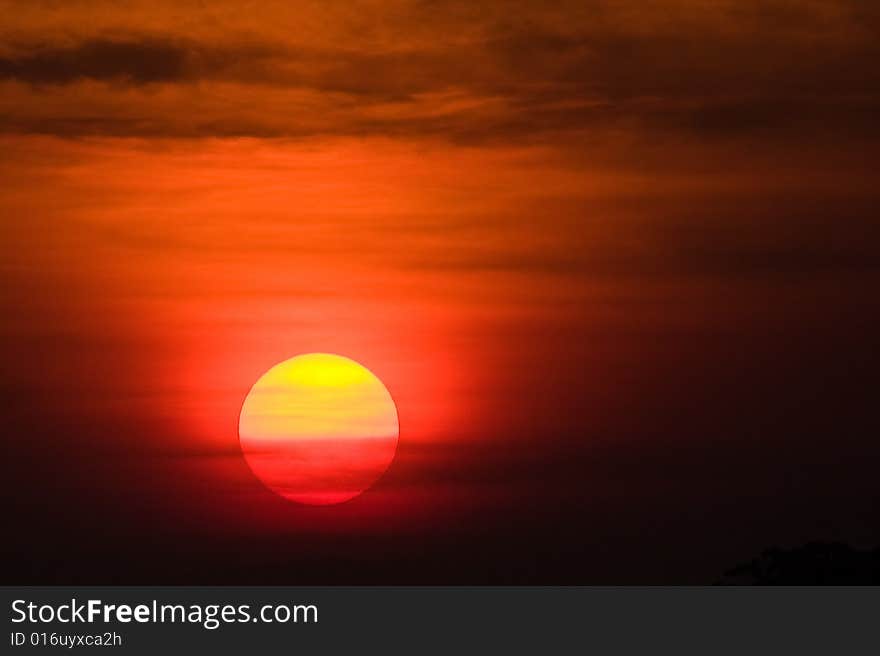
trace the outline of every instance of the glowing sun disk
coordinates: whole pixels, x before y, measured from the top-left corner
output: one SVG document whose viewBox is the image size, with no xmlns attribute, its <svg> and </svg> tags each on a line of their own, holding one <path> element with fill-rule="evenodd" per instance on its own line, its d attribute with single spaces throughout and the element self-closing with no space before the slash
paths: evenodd
<svg viewBox="0 0 880 656">
<path fill-rule="evenodd" d="M 396 451 L 399 429 L 396 407 L 388 391 L 379 379 L 366 368 L 350 359 L 331 354 L 315 353 L 295 357 L 273 367 L 256 382 L 245 399 L 239 419 L 239 434 L 242 450 L 251 469 L 269 488 L 288 499 L 309 504 L 337 503 L 353 498 L 373 484 L 389 465 Z"/>
</svg>

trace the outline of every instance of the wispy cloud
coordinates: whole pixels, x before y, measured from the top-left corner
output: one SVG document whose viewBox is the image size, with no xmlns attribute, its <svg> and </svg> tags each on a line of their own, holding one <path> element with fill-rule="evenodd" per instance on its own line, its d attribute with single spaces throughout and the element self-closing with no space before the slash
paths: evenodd
<svg viewBox="0 0 880 656">
<path fill-rule="evenodd" d="M 273 4 L 265 20 L 230 35 L 204 29 L 187 31 L 169 24 L 153 25 L 149 32 L 121 15 L 102 27 L 36 34 L 26 20 L 0 37 L 0 74 L 8 100 L 0 106 L 0 127 L 8 132 L 170 136 L 239 136 L 382 135 L 404 138 L 440 137 L 462 142 L 545 140 L 613 130 L 644 135 L 659 131 L 710 138 L 749 136 L 770 139 L 797 139 L 809 134 L 875 138 L 880 74 L 872 62 L 880 58 L 880 24 L 875 13 L 859 3 L 829 0 L 795 4 L 784 2 L 715 3 L 705 6 L 673 1 L 663 9 L 639 4 L 600 2 L 551 10 L 538 2 L 521 2 L 514 21 L 502 5 L 488 4 L 479 11 L 462 4 L 403 3 L 393 10 L 376 7 L 368 23 L 347 11 L 308 6 L 309 31 L 282 32 L 271 20 L 274 10 L 281 25 L 296 19 Z M 178 12 L 196 22 L 200 13 L 183 5 Z M 66 15 L 71 22 L 78 16 L 73 4 Z"/>
</svg>

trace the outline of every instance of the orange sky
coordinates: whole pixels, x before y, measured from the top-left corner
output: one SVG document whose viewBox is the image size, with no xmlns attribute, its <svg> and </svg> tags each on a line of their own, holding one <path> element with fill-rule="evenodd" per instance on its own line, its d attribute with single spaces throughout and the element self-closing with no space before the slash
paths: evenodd
<svg viewBox="0 0 880 656">
<path fill-rule="evenodd" d="M 125 477 L 135 453 L 161 460 L 155 476 L 169 475 L 168 488 L 157 492 L 145 473 L 130 476 L 130 504 L 199 525 L 230 511 L 245 525 L 267 530 L 294 511 L 267 503 L 238 455 L 236 428 L 243 395 L 269 366 L 301 352 L 337 352 L 363 363 L 385 383 L 399 406 L 401 441 L 395 466 L 350 520 L 376 515 L 458 522 L 461 512 L 528 502 L 537 486 L 551 499 L 568 500 L 584 474 L 572 466 L 615 443 L 675 451 L 720 422 L 748 441 L 759 431 L 742 416 L 766 394 L 745 398 L 735 382 L 759 380 L 789 409 L 810 405 L 806 370 L 838 372 L 830 345 L 841 341 L 839 317 L 861 317 L 839 362 L 860 358 L 872 331 L 870 286 L 877 283 L 876 165 L 880 12 L 854 0 L 610 2 L 306 2 L 108 2 L 0 2 L 0 193 L 4 386 L 23 399 L 13 423 L 34 436 L 24 449 L 94 453 L 95 479 Z M 629 499 L 636 485 L 601 467 L 593 472 L 607 498 Z M 535 483 L 545 459 L 565 463 L 556 482 Z M 666 477 L 650 471 L 637 483 L 651 489 Z"/>
</svg>

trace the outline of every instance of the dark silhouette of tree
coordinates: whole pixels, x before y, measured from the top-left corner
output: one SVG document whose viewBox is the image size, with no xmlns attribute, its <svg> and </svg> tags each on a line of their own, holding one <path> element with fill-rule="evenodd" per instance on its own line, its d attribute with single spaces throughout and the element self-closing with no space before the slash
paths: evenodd
<svg viewBox="0 0 880 656">
<path fill-rule="evenodd" d="M 858 550 L 844 543 L 834 542 L 810 542 L 805 545 L 788 550 L 777 548 L 769 548 L 754 560 L 737 565 L 726 572 L 717 585 L 880 585 L 880 548 L 869 550 Z"/>
</svg>

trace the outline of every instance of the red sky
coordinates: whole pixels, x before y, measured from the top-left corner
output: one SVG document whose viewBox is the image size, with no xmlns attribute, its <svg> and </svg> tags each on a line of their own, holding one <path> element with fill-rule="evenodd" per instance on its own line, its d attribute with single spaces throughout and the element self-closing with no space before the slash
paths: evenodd
<svg viewBox="0 0 880 656">
<path fill-rule="evenodd" d="M 0 303 L 12 489 L 35 535 L 49 534 L 55 516 L 106 518 L 111 544 L 168 534 L 168 544 L 253 538 L 269 556 L 311 563 L 318 581 L 351 556 L 337 543 L 301 549 L 288 540 L 371 536 L 364 578 L 421 582 L 436 577 L 438 558 L 463 581 L 699 581 L 769 545 L 825 537 L 877 543 L 866 509 L 878 490 L 863 465 L 876 456 L 876 419 L 866 382 L 876 370 L 878 242 L 876 165 L 880 13 L 857 1 L 681 2 L 354 2 L 140 2 L 0 2 L 0 214 L 3 226 Z M 383 380 L 398 403 L 402 433 L 396 462 L 373 492 L 333 513 L 297 509 L 262 489 L 241 461 L 235 429 L 243 396 L 259 375 L 284 358 L 310 351 L 337 352 L 360 361 Z M 392 532 L 425 558 L 406 572 L 383 560 Z M 498 542 L 522 545 L 487 571 Z M 741 527 L 729 541 L 718 539 L 720 516 Z M 468 549 L 425 548 L 464 535 Z M 645 535 L 658 536 L 653 560 L 640 553 Z M 149 575 L 118 561 L 122 581 Z M 170 569 L 148 574 L 187 583 L 187 573 Z M 52 579 L 63 581 L 71 570 L 61 556 Z M 262 576 L 235 569 L 236 580 L 250 582 Z M 560 564 L 543 570 L 535 553 Z M 208 567 L 203 580 L 224 582 Z M 16 558 L 32 545 L 10 546 Z"/>
</svg>

